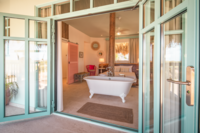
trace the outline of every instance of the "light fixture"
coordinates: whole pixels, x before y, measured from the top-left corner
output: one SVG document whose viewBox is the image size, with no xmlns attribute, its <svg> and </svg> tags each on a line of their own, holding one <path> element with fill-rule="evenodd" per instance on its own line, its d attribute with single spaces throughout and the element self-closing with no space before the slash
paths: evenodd
<svg viewBox="0 0 200 133">
<path fill-rule="evenodd" d="M 121 32 L 119 31 L 118 30 L 117 35 L 121 35 Z"/>
<path fill-rule="evenodd" d="M 101 69 L 103 67 L 104 59 L 105 58 L 100 58 L 99 61 L 101 63 L 100 65 Z"/>
</svg>

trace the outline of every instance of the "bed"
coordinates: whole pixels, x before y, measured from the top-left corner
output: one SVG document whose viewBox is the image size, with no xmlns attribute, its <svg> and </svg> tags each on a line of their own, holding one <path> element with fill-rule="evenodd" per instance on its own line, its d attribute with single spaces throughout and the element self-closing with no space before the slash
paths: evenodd
<svg viewBox="0 0 200 133">
<path fill-rule="evenodd" d="M 115 76 L 125 75 L 125 77 L 128 77 L 134 79 L 134 81 L 133 86 L 138 85 L 138 74 L 139 70 L 138 72 L 139 66 L 139 64 L 131 63 L 122 63 L 124 64 L 120 63 L 116 63 L 118 64 L 115 64 L 115 68 L 119 67 L 122 68 L 125 67 L 123 68 L 128 67 L 132 67 L 130 68 L 132 69 L 127 72 L 125 72 L 123 71 L 122 73 L 120 68 L 120 71 L 115 71 Z M 100 76 L 107 76 L 107 72 L 105 72 L 100 74 L 98 75 Z"/>
</svg>

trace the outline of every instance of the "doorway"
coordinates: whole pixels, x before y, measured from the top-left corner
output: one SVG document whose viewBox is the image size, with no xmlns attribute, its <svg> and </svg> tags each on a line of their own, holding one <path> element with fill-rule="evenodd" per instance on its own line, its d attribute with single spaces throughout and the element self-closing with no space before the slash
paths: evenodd
<svg viewBox="0 0 200 133">
<path fill-rule="evenodd" d="M 57 33 L 57 45 L 61 44 L 57 49 L 57 76 L 61 76 L 58 73 L 62 73 L 63 78 L 61 82 L 61 77 L 57 77 L 57 90 L 59 85 L 60 87 L 59 93 L 62 95 L 57 95 L 60 101 L 58 106 L 57 111 L 70 115 L 72 115 L 86 119 L 89 119 L 93 121 L 99 121 L 121 127 L 136 130 L 138 129 L 138 91 L 139 85 L 138 83 L 139 65 L 139 8 L 132 11 L 121 11 L 115 12 L 115 52 L 115 75 L 117 78 L 130 79 L 132 83 L 130 85 L 124 97 L 120 94 L 114 95 L 115 90 L 110 90 L 113 94 L 92 93 L 91 89 L 88 82 L 84 78 L 88 77 L 103 78 L 108 77 L 107 67 L 109 66 L 109 33 L 110 13 L 78 18 L 69 20 L 67 19 L 58 22 Z M 66 56 L 68 56 L 70 52 L 68 48 L 68 55 L 66 55 L 67 46 L 70 42 L 78 46 L 78 72 L 73 72 L 73 82 L 69 83 L 64 76 L 66 73 Z M 62 44 L 62 54 L 61 55 L 59 49 Z M 122 85 L 119 89 L 126 89 L 126 87 Z M 69 35 L 63 37 L 63 33 Z M 58 59 L 58 57 L 63 57 L 63 59 Z M 115 109 L 116 113 L 112 113 Z M 68 68 L 68 74 L 70 72 Z"/>
</svg>

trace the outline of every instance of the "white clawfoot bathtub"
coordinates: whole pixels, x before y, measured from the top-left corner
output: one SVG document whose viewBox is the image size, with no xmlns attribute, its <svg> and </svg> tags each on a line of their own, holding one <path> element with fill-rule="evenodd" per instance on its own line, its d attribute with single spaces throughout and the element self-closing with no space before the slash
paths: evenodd
<svg viewBox="0 0 200 133">
<path fill-rule="evenodd" d="M 101 94 L 106 95 L 119 96 L 122 100 L 123 103 L 125 103 L 125 98 L 129 92 L 134 81 L 134 79 L 123 77 L 111 77 L 93 76 L 89 76 L 84 78 L 84 80 L 86 80 L 88 85 L 91 96 L 90 94 L 89 99 L 90 97 L 91 99 L 94 94 Z"/>
</svg>

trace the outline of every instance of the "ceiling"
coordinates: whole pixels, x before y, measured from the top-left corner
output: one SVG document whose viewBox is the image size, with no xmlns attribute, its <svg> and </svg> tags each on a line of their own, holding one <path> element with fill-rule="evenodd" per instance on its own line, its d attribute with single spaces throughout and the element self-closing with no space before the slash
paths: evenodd
<svg viewBox="0 0 200 133">
<path fill-rule="evenodd" d="M 108 37 L 109 35 L 109 13 L 106 14 L 98 15 L 88 17 L 80 18 L 69 20 L 63 21 L 66 23 L 72 26 L 82 32 L 91 37 Z M 121 31 L 121 35 L 117 35 L 117 33 L 116 36 L 129 36 L 133 35 L 138 34 L 139 30 L 139 8 L 135 9 L 137 10 L 129 11 L 124 11 L 116 12 L 116 33 L 119 31 L 120 33 Z"/>
</svg>

